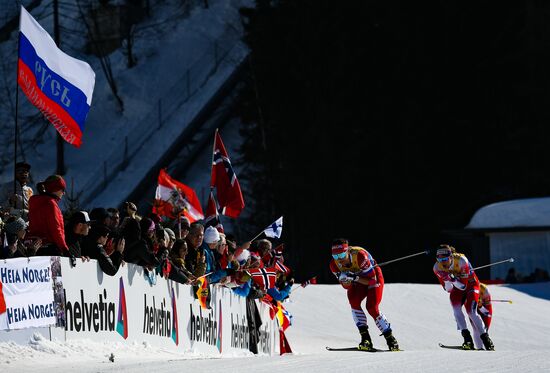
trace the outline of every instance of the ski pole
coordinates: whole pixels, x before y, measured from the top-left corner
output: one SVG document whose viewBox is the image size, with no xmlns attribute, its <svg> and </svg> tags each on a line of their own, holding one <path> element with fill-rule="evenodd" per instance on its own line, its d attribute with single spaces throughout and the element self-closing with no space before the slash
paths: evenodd
<svg viewBox="0 0 550 373">
<path fill-rule="evenodd" d="M 514 258 L 510 258 L 505 260 L 500 261 L 485 265 L 474 268 L 473 269 L 473 270 L 477 270 L 482 268 L 486 268 L 487 267 L 492 266 L 503 263 L 510 262 L 514 262 Z"/>
<path fill-rule="evenodd" d="M 423 254 L 427 255 L 429 254 L 429 250 L 425 250 L 427 251 L 423 251 L 413 254 L 398 258 L 381 263 L 376 264 L 374 267 L 380 267 L 394 262 L 406 259 Z"/>
<path fill-rule="evenodd" d="M 512 300 L 507 300 L 503 299 L 505 300 L 499 299 L 492 299 L 491 302 L 501 302 L 508 303 L 512 304 L 513 303 Z"/>
</svg>

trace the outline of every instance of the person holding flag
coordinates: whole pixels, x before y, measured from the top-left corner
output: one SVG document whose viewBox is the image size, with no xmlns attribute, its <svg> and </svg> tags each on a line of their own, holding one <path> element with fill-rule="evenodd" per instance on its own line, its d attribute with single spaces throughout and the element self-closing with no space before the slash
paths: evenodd
<svg viewBox="0 0 550 373">
<path fill-rule="evenodd" d="M 366 298 L 366 309 L 385 338 L 390 351 L 399 351 L 397 339 L 393 336 L 390 324 L 384 315 L 379 310 L 379 304 L 382 298 L 384 281 L 381 269 L 368 251 L 361 247 L 349 245 L 346 239 L 340 238 L 333 241 L 331 249 L 333 258 L 330 263 L 330 269 L 340 283 L 347 291 L 348 300 L 350 304 L 353 318 L 359 331 L 361 338 L 358 349 L 366 351 L 374 350 L 373 344 L 368 331 L 367 318 L 361 306 L 362 301 Z"/>
</svg>

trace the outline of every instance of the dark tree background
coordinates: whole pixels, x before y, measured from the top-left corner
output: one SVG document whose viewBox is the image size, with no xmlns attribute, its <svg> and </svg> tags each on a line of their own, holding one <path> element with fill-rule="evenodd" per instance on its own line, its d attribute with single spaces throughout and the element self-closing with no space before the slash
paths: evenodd
<svg viewBox="0 0 550 373">
<path fill-rule="evenodd" d="M 243 176 L 251 184 L 248 193 L 257 232 L 282 214 L 285 219 L 283 236 L 287 251 L 285 256 L 301 280 L 316 275 L 324 282 L 332 281 L 328 268 L 332 238 L 347 237 L 352 243 L 367 248 L 379 262 L 435 247 L 441 242 L 457 243 L 441 232 L 465 227 L 476 210 L 486 204 L 509 199 L 542 196 L 550 194 L 550 117 L 550 2 L 529 0 L 512 3 L 443 1 L 438 2 L 285 0 L 281 1 L 257 1 L 257 9 L 242 9 L 247 42 L 251 50 L 249 80 L 241 99 L 241 116 L 246 124 L 244 134 L 249 138 L 243 150 L 248 168 Z M 422 256 L 383 267 L 387 282 L 435 282 L 431 269 L 433 257 Z"/>
</svg>

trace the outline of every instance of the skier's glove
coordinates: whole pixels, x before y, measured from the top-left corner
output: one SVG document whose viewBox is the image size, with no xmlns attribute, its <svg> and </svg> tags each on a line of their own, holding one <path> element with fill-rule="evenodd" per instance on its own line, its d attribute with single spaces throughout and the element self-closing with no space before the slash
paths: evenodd
<svg viewBox="0 0 550 373">
<path fill-rule="evenodd" d="M 342 283 L 350 283 L 356 280 L 358 276 L 350 273 L 346 273 L 342 272 L 339 276 L 339 281 Z"/>
</svg>

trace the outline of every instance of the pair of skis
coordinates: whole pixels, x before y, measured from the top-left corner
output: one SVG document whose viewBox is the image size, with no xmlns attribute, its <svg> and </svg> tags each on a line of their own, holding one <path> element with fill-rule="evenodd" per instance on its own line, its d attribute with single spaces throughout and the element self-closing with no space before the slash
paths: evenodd
<svg viewBox="0 0 550 373">
<path fill-rule="evenodd" d="M 353 347 L 337 348 L 327 347 L 325 348 L 329 351 L 351 351 L 372 352 L 394 352 L 390 350 L 383 350 L 374 348 L 366 350 L 359 349 L 358 347 Z M 469 351 L 480 351 L 475 349 L 473 350 L 469 350 L 465 349 L 460 345 L 445 345 L 439 342 L 438 346 L 442 348 L 451 349 Z M 404 351 L 402 350 L 396 350 L 399 351 Z"/>
<path fill-rule="evenodd" d="M 464 348 L 460 345 L 445 345 L 441 343 L 439 343 L 439 347 L 448 349 L 452 349 L 468 351 L 485 351 L 487 350 L 479 349 L 466 349 Z M 491 350 L 489 351 L 493 351 L 495 350 Z"/>
<path fill-rule="evenodd" d="M 388 350 L 384 350 L 373 348 L 366 350 L 360 349 L 357 347 L 334 348 L 330 347 L 327 347 L 325 348 L 329 351 L 352 351 L 371 352 L 371 353 L 378 352 L 388 352 L 403 351 L 401 350 L 394 350 L 396 351 Z"/>
</svg>

